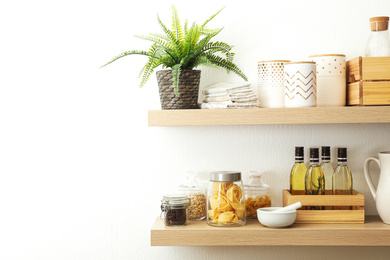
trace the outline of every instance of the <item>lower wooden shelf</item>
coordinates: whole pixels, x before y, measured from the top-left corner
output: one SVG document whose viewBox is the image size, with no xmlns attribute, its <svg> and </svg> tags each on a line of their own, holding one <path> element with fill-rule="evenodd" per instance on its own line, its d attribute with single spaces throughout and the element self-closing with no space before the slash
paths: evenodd
<svg viewBox="0 0 390 260">
<path fill-rule="evenodd" d="M 189 221 L 186 226 L 180 227 L 167 227 L 160 218 L 157 218 L 151 230 L 151 245 L 154 246 L 390 246 L 390 225 L 384 224 L 378 216 L 366 216 L 366 222 L 363 224 L 294 224 L 288 228 L 274 229 L 265 227 L 256 220 L 248 220 L 246 225 L 242 227 L 212 227 L 207 225 L 205 221 Z"/>
</svg>

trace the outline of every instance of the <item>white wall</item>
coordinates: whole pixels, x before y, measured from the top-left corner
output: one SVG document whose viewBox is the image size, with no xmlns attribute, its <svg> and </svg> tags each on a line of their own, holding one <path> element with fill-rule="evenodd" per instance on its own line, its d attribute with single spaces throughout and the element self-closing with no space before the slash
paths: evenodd
<svg viewBox="0 0 390 260">
<path fill-rule="evenodd" d="M 202 22 L 222 6 L 227 8 L 210 23 L 210 27 L 225 26 L 217 40 L 225 41 L 235 46 L 236 62 L 246 73 L 253 86 L 257 84 L 256 66 L 258 60 L 275 59 L 305 60 L 309 54 L 330 53 L 345 53 L 348 59 L 361 55 L 369 32 L 368 17 L 390 14 L 389 0 L 367 1 L 203 1 L 84 1 L 8 1 L 0 5 L 0 67 L 0 259 L 84 259 L 236 259 L 242 256 L 248 259 L 328 259 L 332 258 L 355 259 L 388 259 L 390 248 L 340 247 L 234 247 L 230 248 L 200 247 L 150 247 L 150 229 L 159 212 L 161 196 L 182 182 L 185 171 L 239 170 L 245 173 L 253 169 L 266 170 L 265 182 L 271 185 L 273 205 L 281 205 L 281 189 L 288 187 L 289 170 L 293 162 L 293 150 L 295 145 L 301 144 L 307 147 L 325 145 L 336 147 L 341 145 L 349 147 L 349 163 L 353 173 L 355 188 L 366 195 L 367 214 L 376 214 L 374 203 L 363 176 L 362 165 L 364 159 L 382 150 L 390 150 L 389 124 L 357 125 L 322 125 L 191 127 L 147 128 L 147 109 L 159 109 L 157 85 L 154 75 L 143 89 L 138 89 L 138 75 L 144 57 L 126 57 L 103 69 L 97 69 L 113 56 L 130 49 L 146 49 L 148 45 L 132 35 L 160 31 L 156 21 L 157 11 L 166 24 L 170 25 L 170 5 L 175 2 L 181 18 Z M 241 82 L 234 74 L 226 75 L 225 70 L 202 69 L 201 87 L 220 81 Z M 378 167 L 372 166 L 374 180 L 378 175 Z"/>
</svg>

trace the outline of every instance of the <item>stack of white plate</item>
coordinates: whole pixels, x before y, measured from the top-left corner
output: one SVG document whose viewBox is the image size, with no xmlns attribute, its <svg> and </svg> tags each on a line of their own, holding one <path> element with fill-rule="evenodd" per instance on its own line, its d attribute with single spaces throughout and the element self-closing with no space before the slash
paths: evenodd
<svg viewBox="0 0 390 260">
<path fill-rule="evenodd" d="M 205 96 L 201 105 L 201 109 L 207 109 L 230 108 L 258 108 L 260 104 L 257 97 L 255 93 L 250 86 L 250 84 L 219 83 L 208 86 L 204 88 L 202 92 Z"/>
</svg>

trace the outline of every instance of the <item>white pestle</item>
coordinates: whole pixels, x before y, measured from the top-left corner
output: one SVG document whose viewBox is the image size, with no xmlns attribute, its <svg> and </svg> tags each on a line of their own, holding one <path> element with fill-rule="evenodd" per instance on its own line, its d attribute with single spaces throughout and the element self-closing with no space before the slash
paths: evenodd
<svg viewBox="0 0 390 260">
<path fill-rule="evenodd" d="M 273 213 L 286 212 L 298 209 L 302 207 L 302 206 L 301 202 L 296 202 L 298 203 L 295 203 L 285 207 L 272 211 Z"/>
</svg>

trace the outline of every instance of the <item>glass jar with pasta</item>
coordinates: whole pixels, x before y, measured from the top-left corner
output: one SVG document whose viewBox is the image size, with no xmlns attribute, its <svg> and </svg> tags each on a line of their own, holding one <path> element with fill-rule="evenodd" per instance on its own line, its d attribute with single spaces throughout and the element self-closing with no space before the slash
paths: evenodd
<svg viewBox="0 0 390 260">
<path fill-rule="evenodd" d="M 263 183 L 261 177 L 263 172 L 257 171 L 250 171 L 250 182 L 244 186 L 245 193 L 246 209 L 246 214 L 247 218 L 256 219 L 257 217 L 257 209 L 264 207 L 271 207 L 271 202 L 270 189 L 269 185 Z"/>
<path fill-rule="evenodd" d="M 241 176 L 241 172 L 229 171 L 210 172 L 210 178 L 207 203 L 208 210 L 207 215 L 207 224 L 214 226 L 240 226 L 245 225 L 246 221 L 245 206 L 245 198 Z"/>
</svg>

